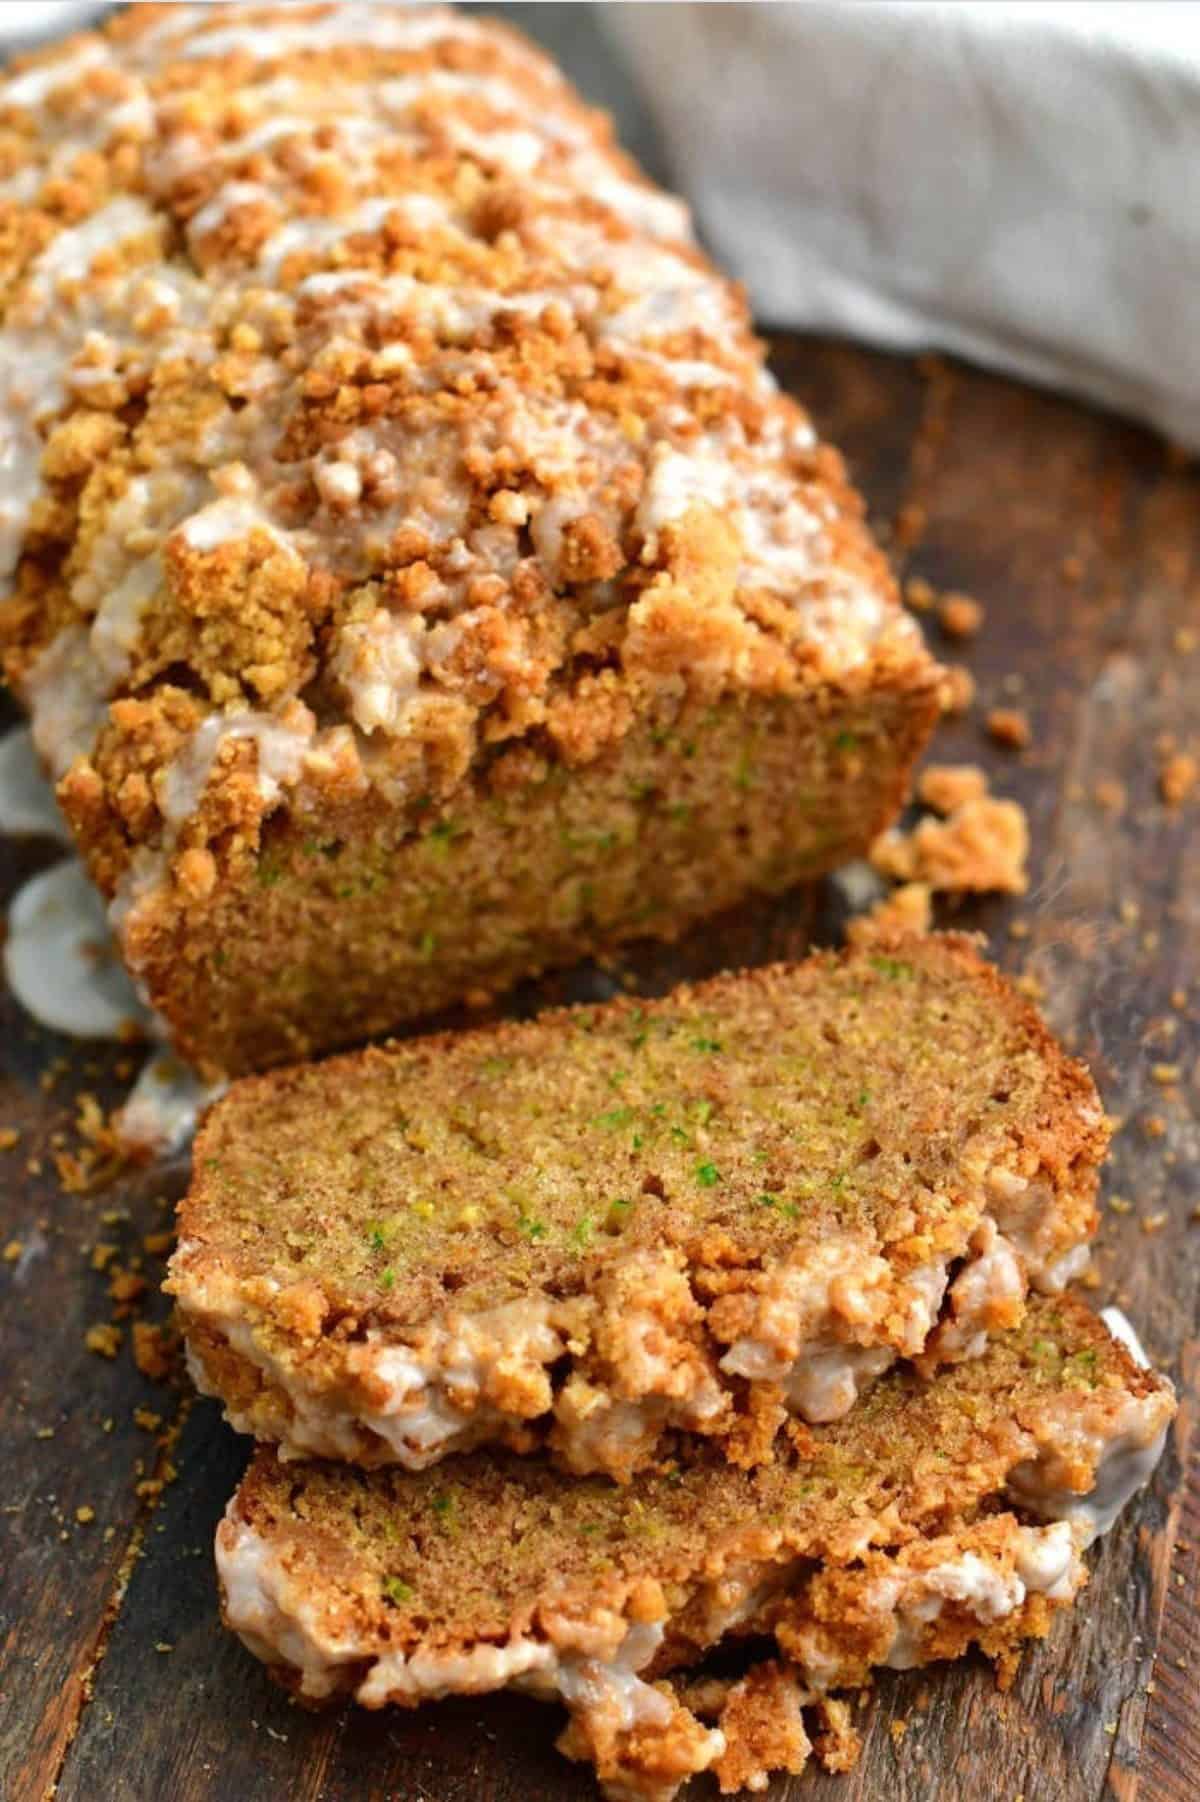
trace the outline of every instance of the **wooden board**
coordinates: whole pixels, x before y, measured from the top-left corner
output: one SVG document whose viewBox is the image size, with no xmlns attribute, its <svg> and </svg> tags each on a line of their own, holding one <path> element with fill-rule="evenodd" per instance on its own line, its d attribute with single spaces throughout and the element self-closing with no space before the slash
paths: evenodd
<svg viewBox="0 0 1200 1802">
<path fill-rule="evenodd" d="M 852 1776 L 780 1782 L 769 1794 L 832 1802 L 1194 1802 L 1199 1795 L 1200 1470 L 1191 1465 L 1199 1339 L 1200 798 L 1174 812 L 1157 801 L 1155 737 L 1200 742 L 1200 651 L 1187 652 L 1179 630 L 1200 627 L 1200 483 L 1137 430 L 1000 380 L 797 339 L 778 340 L 775 367 L 848 453 L 879 521 L 907 525 L 906 569 L 985 601 L 987 628 L 966 655 L 980 685 L 981 707 L 940 735 L 937 758 L 982 762 L 1031 812 L 1034 886 L 1025 902 L 982 901 L 952 917 L 985 933 L 1002 964 L 1040 977 L 1053 1023 L 1093 1062 L 1111 1112 L 1123 1117 L 1107 1189 L 1134 1207 L 1104 1215 L 1098 1300 L 1119 1299 L 1183 1389 L 1179 1426 L 1151 1492 L 1101 1547 L 1091 1588 L 1002 1698 L 982 1664 L 885 1680 L 861 1713 L 866 1753 Z M 55 1786 L 59 1802 L 529 1802 L 591 1795 L 586 1778 L 552 1752 L 556 1712 L 528 1701 L 455 1702 L 412 1714 L 307 1716 L 289 1705 L 217 1623 L 210 1537 L 245 1455 L 214 1409 L 138 1376 L 125 1343 L 111 1363 L 84 1349 L 84 1328 L 110 1316 L 104 1279 L 87 1257 L 97 1239 L 130 1250 L 159 1226 L 182 1173 L 150 1170 L 94 1196 L 63 1194 L 46 1161 L 54 1133 L 69 1131 L 79 1087 L 115 1096 L 118 1052 L 86 1054 L 28 1026 L 11 999 L 0 1000 L 0 1124 L 21 1128 L 19 1147 L 0 1154 L 0 1241 L 21 1240 L 23 1259 L 0 1264 L 0 1535 L 0 1798 L 37 1802 Z M 813 917 L 813 898 L 799 895 L 706 932 L 677 953 L 634 960 L 640 984 L 797 950 Z M 984 705 L 1021 704 L 1034 725 L 1034 746 L 1020 756 L 991 746 L 979 723 Z M 6 900 L 49 847 L 3 846 L 0 897 Z M 556 994 L 603 994 L 613 978 L 597 970 L 548 987 Z M 1093 792 L 1106 778 L 1125 785 L 1125 810 L 1105 810 Z M 820 896 L 819 937 L 836 931 L 836 890 Z M 137 1491 L 169 1461 L 179 1472 L 160 1494 Z M 55 1056 L 71 1066 L 48 1093 L 39 1080 Z M 138 1405 L 165 1416 L 157 1435 L 133 1422 Z M 1179 1065 L 1180 1081 L 1167 1091 L 1153 1077 L 1161 1063 Z M 177 1446 L 156 1445 L 182 1412 Z"/>
</svg>

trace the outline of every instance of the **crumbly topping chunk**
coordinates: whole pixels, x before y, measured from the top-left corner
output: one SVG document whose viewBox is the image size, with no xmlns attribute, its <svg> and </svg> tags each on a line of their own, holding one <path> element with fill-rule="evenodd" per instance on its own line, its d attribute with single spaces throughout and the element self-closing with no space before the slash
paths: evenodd
<svg viewBox="0 0 1200 1802">
<path fill-rule="evenodd" d="M 922 819 L 908 835 L 896 829 L 888 830 L 871 849 L 871 862 L 880 873 L 903 883 L 921 883 L 936 891 L 1023 894 L 1028 886 L 1027 865 L 1029 838 L 1027 815 L 1018 802 L 984 795 L 971 798 L 958 805 L 945 820 Z"/>
<path fill-rule="evenodd" d="M 293 781 L 335 758 L 343 787 L 370 783 L 400 798 L 457 782 L 483 746 L 527 733 L 567 759 L 590 759 L 627 729 L 641 696 L 664 685 L 785 692 L 814 680 L 859 683 L 877 666 L 922 667 L 920 643 L 867 536 L 839 460 L 765 373 L 740 294 L 715 274 L 694 244 L 684 207 L 647 184 L 549 62 L 510 32 L 441 10 L 356 6 L 140 8 L 32 63 L 0 88 L 0 397 L 13 424 L 11 474 L 0 523 L 6 670 L 30 700 L 43 755 L 60 773 L 82 756 L 96 768 L 88 830 L 107 820 L 119 843 L 167 830 L 163 724 L 180 686 L 217 722 L 306 703 L 316 718 Z M 242 805 L 268 812 L 288 786 L 277 782 Z M 125 791 L 129 762 L 141 762 L 146 785 Z"/>
<path fill-rule="evenodd" d="M 860 945 L 873 941 L 888 942 L 904 936 L 919 936 L 929 931 L 932 923 L 932 890 L 926 882 L 911 882 L 902 884 L 880 899 L 864 914 L 854 917 L 847 923 L 846 936 L 851 945 Z"/>
<path fill-rule="evenodd" d="M 724 1752 L 713 1768 L 723 1795 L 749 1788 L 757 1792 L 765 1788 L 771 1774 L 780 1771 L 796 1775 L 802 1773 L 812 1748 L 804 1723 L 803 1706 L 810 1696 L 797 1681 L 796 1674 L 775 1660 L 756 1665 L 730 1689 L 718 1718 L 726 1742 Z"/>
</svg>

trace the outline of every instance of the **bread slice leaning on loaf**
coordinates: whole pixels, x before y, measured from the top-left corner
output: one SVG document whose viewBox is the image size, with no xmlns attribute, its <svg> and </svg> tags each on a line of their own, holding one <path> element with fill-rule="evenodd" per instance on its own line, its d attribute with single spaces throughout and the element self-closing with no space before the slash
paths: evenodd
<svg viewBox="0 0 1200 1802">
<path fill-rule="evenodd" d="M 508 29 L 439 9 L 348 6 L 128 8 L 100 33 L 75 38 L 0 87 L 0 116 L 13 126 L 0 274 L 0 393 L 14 452 L 0 541 L 0 653 L 130 967 L 182 1053 L 209 1077 L 304 1058 L 634 936 L 666 937 L 754 892 L 778 892 L 857 855 L 895 814 L 937 711 L 938 672 L 904 610 L 838 457 L 767 374 L 740 293 L 699 252 L 683 205 L 648 184 L 548 60 Z"/>
<path fill-rule="evenodd" d="M 1054 1292 L 1085 1265 L 1107 1127 L 1089 1074 L 1060 1050 L 1028 1003 L 961 936 L 932 937 L 724 976 L 651 1002 L 623 1000 L 461 1034 L 414 1040 L 235 1083 L 201 1128 L 167 1287 L 176 1295 L 198 1386 L 221 1397 L 232 1424 L 297 1454 L 420 1467 L 485 1440 L 528 1451 L 546 1442 L 567 1469 L 626 1477 L 658 1455 L 663 1435 L 680 1428 L 712 1436 L 734 1462 L 762 1461 L 789 1410 L 813 1422 L 839 1417 L 897 1356 L 918 1359 L 925 1370 L 977 1354 L 991 1331 L 1019 1321 L 1029 1288 Z"/>
<path fill-rule="evenodd" d="M 259 1449 L 216 1534 L 225 1621 L 283 1682 L 310 1701 L 349 1693 L 369 1708 L 510 1687 L 566 1703 L 571 1719 L 561 1749 L 593 1764 L 610 1796 L 666 1802 L 690 1773 L 714 1768 L 724 1788 L 760 1787 L 771 1764 L 800 1769 L 809 1746 L 802 1711 L 814 1708 L 836 1726 L 844 1709 L 835 1692 L 861 1686 L 875 1667 L 905 1668 L 959 1655 L 976 1643 L 1010 1675 L 1023 1640 L 1041 1635 L 1087 1580 L 1082 1552 L 1153 1471 L 1174 1406 L 1170 1383 L 1146 1370 L 1073 1298 L 1035 1298 L 1021 1327 L 995 1335 L 979 1357 L 942 1371 L 928 1384 L 903 1365 L 885 1375 L 847 1418 L 827 1426 L 793 1428 L 776 1463 L 746 1473 L 692 1441 L 677 1462 L 623 1490 L 600 1480 L 563 1478 L 542 1461 L 480 1451 L 423 1474 L 280 1461 L 273 1450 Z M 680 1694 L 666 1678 L 732 1637 L 771 1634 L 789 1669 L 754 1673 L 716 1701 L 717 1725 L 703 1726 L 687 1703 L 708 1709 L 714 1686 L 692 1683 Z M 844 1732 L 834 1754 L 841 1769 L 851 1757 Z"/>
</svg>

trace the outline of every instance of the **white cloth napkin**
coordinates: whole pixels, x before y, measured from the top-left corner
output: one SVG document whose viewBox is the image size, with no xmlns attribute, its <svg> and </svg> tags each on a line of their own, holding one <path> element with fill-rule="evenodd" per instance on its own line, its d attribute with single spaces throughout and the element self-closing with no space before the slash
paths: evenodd
<svg viewBox="0 0 1200 1802">
<path fill-rule="evenodd" d="M 0 47 L 4 52 L 31 47 L 91 24 L 104 8 L 95 0 L 0 0 Z"/>
<path fill-rule="evenodd" d="M 1192 450 L 1200 449 L 1200 5 L 1049 0 L 768 0 L 760 4 L 609 4 L 604 16 L 656 118 L 678 183 L 694 204 L 700 228 L 720 259 L 747 282 L 758 317 L 772 324 L 809 326 L 904 350 L 939 347 L 1141 417 Z"/>
</svg>

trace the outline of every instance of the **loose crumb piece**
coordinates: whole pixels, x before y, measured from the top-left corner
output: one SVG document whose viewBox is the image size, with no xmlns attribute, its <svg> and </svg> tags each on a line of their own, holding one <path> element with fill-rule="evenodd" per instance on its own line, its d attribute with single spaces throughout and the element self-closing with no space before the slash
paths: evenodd
<svg viewBox="0 0 1200 1802">
<path fill-rule="evenodd" d="M 1183 752 L 1169 756 L 1159 769 L 1159 791 L 1164 802 L 1169 806 L 1178 806 L 1188 799 L 1200 778 L 1200 762 L 1192 755 Z"/>
<path fill-rule="evenodd" d="M 985 724 L 989 736 L 996 742 L 1007 748 L 1016 749 L 1025 749 L 1032 743 L 1032 730 L 1027 716 L 1022 710 L 1014 708 L 994 708 L 987 715 Z"/>
<path fill-rule="evenodd" d="M 1024 809 L 1016 802 L 983 796 L 964 804 L 944 821 L 924 819 L 907 835 L 892 828 L 872 845 L 869 861 L 881 873 L 901 882 L 923 882 L 935 891 L 1022 894 L 1027 891 L 1028 825 Z"/>
<path fill-rule="evenodd" d="M 1096 803 L 1107 811 L 1116 814 L 1123 813 L 1127 803 L 1126 787 L 1119 780 L 1112 778 L 1101 778 L 1095 783 L 1093 792 Z"/>
<path fill-rule="evenodd" d="M 938 694 L 942 712 L 949 717 L 958 717 L 965 713 L 974 701 L 976 689 L 974 677 L 963 665 L 945 665 L 945 674 Z"/>
<path fill-rule="evenodd" d="M 917 792 L 920 802 L 943 815 L 948 815 L 966 802 L 980 797 L 988 793 L 988 777 L 985 771 L 977 765 L 931 764 L 922 771 L 918 779 Z"/>
<path fill-rule="evenodd" d="M 0 1128 L 0 1151 L 7 1151 L 15 1148 L 19 1141 L 20 1135 L 17 1129 L 9 1127 Z"/>
<path fill-rule="evenodd" d="M 931 611 L 935 603 L 936 593 L 931 583 L 923 577 L 913 576 L 905 582 L 903 591 L 905 603 L 914 611 L 923 612 Z"/>
<path fill-rule="evenodd" d="M 51 1427 L 42 1427 L 35 1430 L 35 1437 L 39 1440 L 49 1440 L 55 1438 L 55 1430 Z"/>
<path fill-rule="evenodd" d="M 20 1257 L 24 1248 L 20 1240 L 14 1238 L 6 1243 L 3 1250 L 3 1259 L 7 1262 L 16 1262 Z"/>
<path fill-rule="evenodd" d="M 144 1407 L 138 1407 L 134 1409 L 133 1418 L 138 1427 L 150 1432 L 156 1431 L 162 1424 L 162 1415 Z"/>
<path fill-rule="evenodd" d="M 132 1350 L 135 1363 L 140 1372 L 152 1380 L 162 1380 L 169 1374 L 175 1345 L 175 1336 L 169 1329 L 144 1322 L 134 1322 L 132 1326 Z"/>
<path fill-rule="evenodd" d="M 1119 1215 L 1128 1215 L 1132 1210 L 1133 1205 L 1131 1201 L 1119 1195 L 1114 1195 L 1109 1198 L 1108 1207 L 1115 1213 Z"/>
<path fill-rule="evenodd" d="M 114 1270 L 108 1286 L 110 1296 L 117 1305 L 120 1314 L 129 1312 L 145 1293 L 148 1286 L 145 1278 L 132 1271 L 119 1267 Z"/>
<path fill-rule="evenodd" d="M 94 1507 L 85 1504 L 76 1508 L 75 1515 L 76 1520 L 79 1524 L 84 1525 L 94 1522 L 96 1516 Z"/>
<path fill-rule="evenodd" d="M 1167 1129 L 1165 1120 L 1159 1115 L 1152 1114 L 1146 1116 L 1143 1122 L 1143 1129 L 1147 1136 L 1153 1138 L 1159 1138 L 1164 1137 Z"/>
<path fill-rule="evenodd" d="M 123 1335 L 121 1328 L 112 1324 L 100 1323 L 88 1328 L 84 1336 L 84 1342 L 87 1348 L 98 1355 L 111 1359 L 116 1357 Z"/>
<path fill-rule="evenodd" d="M 1166 1211 L 1161 1211 L 1145 1217 L 1140 1222 L 1142 1232 L 1149 1236 L 1156 1234 L 1161 1231 L 1168 1221 L 1169 1216 Z"/>
<path fill-rule="evenodd" d="M 143 1247 L 147 1254 L 155 1256 L 166 1255 L 173 1247 L 175 1235 L 171 1229 L 154 1233 L 146 1234 L 143 1239 Z"/>
<path fill-rule="evenodd" d="M 1175 650 L 1182 655 L 1190 655 L 1200 644 L 1200 632 L 1188 627 L 1178 627 L 1175 632 L 1173 641 Z"/>
<path fill-rule="evenodd" d="M 98 1271 L 103 1271 L 111 1260 L 117 1255 L 118 1249 L 117 1245 L 107 1242 L 98 1242 L 92 1247 L 90 1259 L 91 1269 Z"/>
<path fill-rule="evenodd" d="M 862 1744 L 861 1737 L 851 1724 L 849 1704 L 842 1699 L 828 1696 L 820 1699 L 817 1705 L 822 1723 L 821 1729 L 814 1737 L 814 1747 L 824 1767 L 834 1773 L 847 1772 L 855 1767 L 860 1757 Z"/>
<path fill-rule="evenodd" d="M 982 603 L 965 593 L 951 592 L 942 597 L 937 610 L 938 620 L 944 632 L 954 639 L 969 639 L 975 637 L 983 626 L 985 615 Z"/>
<path fill-rule="evenodd" d="M 174 1646 L 167 1642 L 160 1641 L 155 1644 L 155 1651 L 160 1654 L 169 1654 L 174 1650 Z"/>
<path fill-rule="evenodd" d="M 907 1732 L 909 1724 L 908 1717 L 902 1718 L 893 1718 L 889 1725 L 889 1732 L 894 1744 L 899 1747 Z"/>
<path fill-rule="evenodd" d="M 763 1790 L 772 1772 L 801 1773 L 812 1750 L 801 1712 L 809 1693 L 800 1689 L 794 1672 L 772 1660 L 750 1670 L 744 1678 L 731 1687 L 718 1720 L 726 1739 L 726 1749 L 713 1767 L 723 1794 L 730 1794 L 742 1789 Z"/>
<path fill-rule="evenodd" d="M 1151 1074 L 1153 1081 L 1160 1086 L 1171 1086 L 1179 1081 L 1181 1073 L 1181 1066 L 1176 1063 L 1159 1062 L 1151 1066 Z"/>
<path fill-rule="evenodd" d="M 932 921 L 931 889 L 925 883 L 905 883 L 879 900 L 864 914 L 847 923 L 846 936 L 851 944 L 862 944 L 873 938 L 892 938 L 899 934 L 923 934 L 929 932 Z"/>
</svg>

